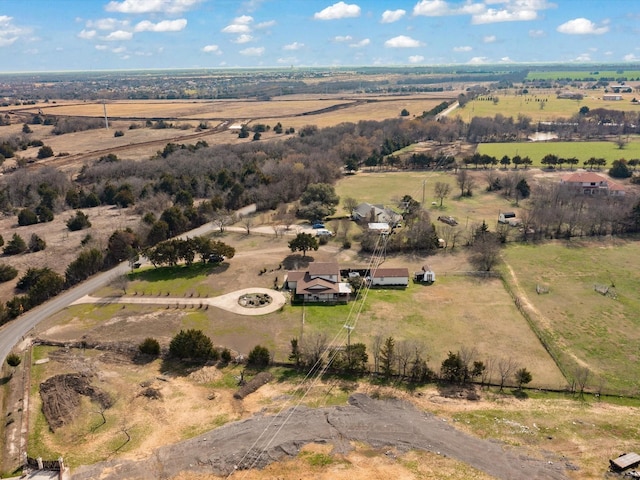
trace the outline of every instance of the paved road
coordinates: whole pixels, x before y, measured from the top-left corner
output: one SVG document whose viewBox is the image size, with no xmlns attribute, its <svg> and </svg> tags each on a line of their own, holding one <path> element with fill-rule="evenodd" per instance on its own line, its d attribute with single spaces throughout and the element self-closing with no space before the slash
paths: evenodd
<svg viewBox="0 0 640 480">
<path fill-rule="evenodd" d="M 68 306 L 75 301 L 103 286 L 106 285 L 118 276 L 124 274 L 130 268 L 127 261 L 110 270 L 99 274 L 71 289 L 66 291 L 47 302 L 27 312 L 21 316 L 5 325 L 0 330 L 0 360 L 3 364 L 7 355 L 11 352 L 12 348 L 40 322 L 45 319 Z"/>
</svg>

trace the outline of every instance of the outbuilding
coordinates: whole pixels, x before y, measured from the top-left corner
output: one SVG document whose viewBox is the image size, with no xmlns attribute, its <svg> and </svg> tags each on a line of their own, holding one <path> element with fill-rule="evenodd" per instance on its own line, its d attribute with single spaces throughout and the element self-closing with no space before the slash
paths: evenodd
<svg viewBox="0 0 640 480">
<path fill-rule="evenodd" d="M 516 218 L 516 214 L 513 212 L 504 212 L 499 214 L 498 222 L 500 223 L 507 224 L 511 221 Z"/>
<path fill-rule="evenodd" d="M 617 472 L 621 472 L 630 468 L 637 467 L 640 463 L 640 455 L 633 453 L 625 453 L 614 459 L 610 460 L 610 466 L 612 470 Z"/>
<path fill-rule="evenodd" d="M 370 281 L 371 286 L 399 286 L 406 287 L 409 283 L 409 272 L 407 268 L 379 268 L 370 271 Z"/>
</svg>

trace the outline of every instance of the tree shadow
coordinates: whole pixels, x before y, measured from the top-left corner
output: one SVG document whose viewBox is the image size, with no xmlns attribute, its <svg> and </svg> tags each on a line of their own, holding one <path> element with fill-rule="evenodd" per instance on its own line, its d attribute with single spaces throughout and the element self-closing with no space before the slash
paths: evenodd
<svg viewBox="0 0 640 480">
<path fill-rule="evenodd" d="M 198 361 L 192 361 L 182 360 L 170 357 L 164 357 L 161 362 L 160 369 L 162 377 L 185 377 L 197 370 L 198 370 L 207 365 L 212 365 L 216 362 Z"/>
<path fill-rule="evenodd" d="M 315 261 L 314 257 L 308 255 L 303 257 L 302 255 L 298 254 L 293 254 L 286 256 L 282 262 L 283 267 L 287 270 L 300 270 L 308 267 L 311 262 Z"/>
<path fill-rule="evenodd" d="M 513 389 L 511 392 L 514 398 L 521 400 L 525 400 L 529 398 L 528 394 L 522 389 Z"/>
<path fill-rule="evenodd" d="M 137 271 L 129 274 L 129 280 L 137 280 L 150 282 L 154 282 L 178 278 L 183 278 L 187 279 L 205 275 L 209 275 L 213 273 L 222 273 L 228 269 L 230 265 L 226 262 L 218 263 L 207 263 L 197 262 L 190 265 L 164 266 Z"/>
<path fill-rule="evenodd" d="M 439 382 L 437 385 L 437 389 L 440 396 L 447 398 L 455 398 L 475 401 L 481 399 L 475 384 L 455 384 L 443 382 Z"/>
<path fill-rule="evenodd" d="M 0 386 L 7 384 L 11 379 L 13 377 L 10 375 L 11 376 L 7 376 L 0 378 Z"/>
</svg>

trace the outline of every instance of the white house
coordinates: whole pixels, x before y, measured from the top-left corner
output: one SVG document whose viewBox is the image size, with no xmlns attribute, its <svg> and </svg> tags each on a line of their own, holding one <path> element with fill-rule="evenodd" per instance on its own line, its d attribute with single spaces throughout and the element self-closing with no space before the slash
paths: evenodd
<svg viewBox="0 0 640 480">
<path fill-rule="evenodd" d="M 406 287 L 409 283 L 409 272 L 407 268 L 378 268 L 370 271 L 369 277 L 371 286 L 399 286 Z"/>
<path fill-rule="evenodd" d="M 560 185 L 565 188 L 580 192 L 585 195 L 625 196 L 625 191 L 623 187 L 593 172 L 576 172 L 562 177 L 560 181 Z"/>
<path fill-rule="evenodd" d="M 326 302 L 331 303 L 344 302 L 348 302 L 351 292 L 350 284 L 341 282 L 340 270 L 337 263 L 331 263 L 315 262 L 310 264 L 307 271 L 292 271 L 288 272 L 284 283 L 284 287 L 294 292 L 294 301 L 319 303 Z"/>
<path fill-rule="evenodd" d="M 501 212 L 499 215 L 498 221 L 499 223 L 508 224 L 516 218 L 516 213 L 514 212 Z"/>
</svg>

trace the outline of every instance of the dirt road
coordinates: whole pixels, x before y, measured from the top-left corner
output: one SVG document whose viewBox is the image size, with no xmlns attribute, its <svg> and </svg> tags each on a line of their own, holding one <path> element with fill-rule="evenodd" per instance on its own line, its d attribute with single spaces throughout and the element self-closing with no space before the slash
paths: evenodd
<svg viewBox="0 0 640 480">
<path fill-rule="evenodd" d="M 525 451 L 506 446 L 498 442 L 474 438 L 458 430 L 442 419 L 430 414 L 418 411 L 413 405 L 401 400 L 375 400 L 363 394 L 353 394 L 349 400 L 349 405 L 316 409 L 300 407 L 282 412 L 275 416 L 256 416 L 243 421 L 231 423 L 190 440 L 160 448 L 149 458 L 139 461 L 118 459 L 79 468 L 72 475 L 73 480 L 109 479 L 116 480 L 135 479 L 140 480 L 169 479 L 183 471 L 228 475 L 234 471 L 250 468 L 263 468 L 272 462 L 296 455 L 302 446 L 309 443 L 328 443 L 333 445 L 335 453 L 346 453 L 351 449 L 350 442 L 365 442 L 376 448 L 394 447 L 402 452 L 414 449 L 430 451 L 462 461 L 497 478 L 510 480 L 551 479 L 565 479 L 565 468 L 572 468 L 567 461 L 554 458 L 537 459 L 527 455 Z"/>
</svg>

